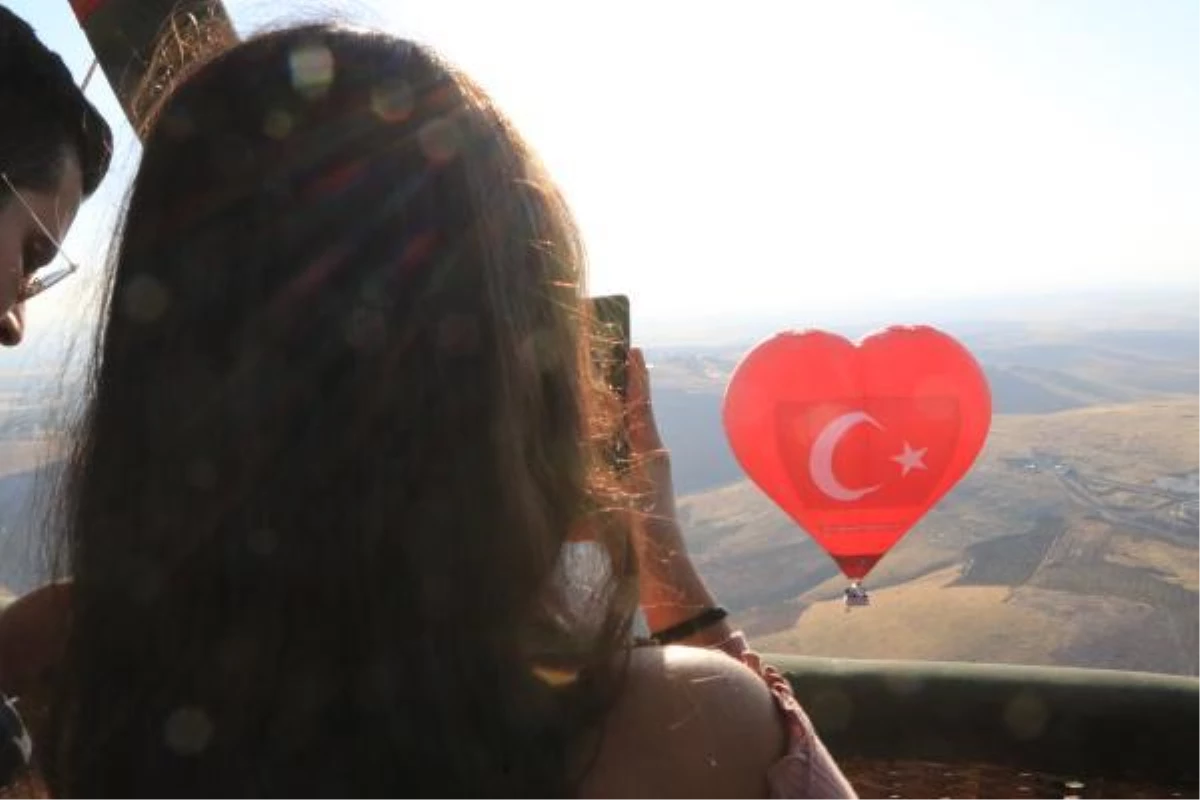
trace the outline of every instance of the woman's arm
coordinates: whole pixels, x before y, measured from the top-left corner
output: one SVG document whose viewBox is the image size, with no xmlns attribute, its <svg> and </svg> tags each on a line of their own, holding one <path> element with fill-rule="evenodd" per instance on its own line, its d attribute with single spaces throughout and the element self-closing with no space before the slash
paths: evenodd
<svg viewBox="0 0 1200 800">
<path fill-rule="evenodd" d="M 716 600 L 697 571 L 688 553 L 677 518 L 669 454 L 664 447 L 654 419 L 650 397 L 649 375 L 642 350 L 635 348 L 630 353 L 628 416 L 629 436 L 638 476 L 643 487 L 642 514 L 635 529 L 635 545 L 639 563 L 640 602 L 651 635 L 691 619 L 716 605 Z M 700 646 L 714 646 L 729 639 L 734 632 L 728 622 L 722 620 L 673 643 Z"/>
</svg>

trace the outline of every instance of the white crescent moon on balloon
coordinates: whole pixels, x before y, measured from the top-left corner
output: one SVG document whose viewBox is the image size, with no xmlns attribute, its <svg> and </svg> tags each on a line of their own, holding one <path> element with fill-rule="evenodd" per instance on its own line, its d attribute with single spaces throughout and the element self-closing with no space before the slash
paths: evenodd
<svg viewBox="0 0 1200 800">
<path fill-rule="evenodd" d="M 866 423 L 882 430 L 882 426 L 870 415 L 861 411 L 854 411 L 842 415 L 831 421 L 814 440 L 809 457 L 809 468 L 811 480 L 817 489 L 832 499 L 847 502 L 855 501 L 879 489 L 881 485 L 855 489 L 844 486 L 837 478 L 833 469 L 833 459 L 835 450 L 841 439 L 852 429 L 858 425 Z"/>
</svg>

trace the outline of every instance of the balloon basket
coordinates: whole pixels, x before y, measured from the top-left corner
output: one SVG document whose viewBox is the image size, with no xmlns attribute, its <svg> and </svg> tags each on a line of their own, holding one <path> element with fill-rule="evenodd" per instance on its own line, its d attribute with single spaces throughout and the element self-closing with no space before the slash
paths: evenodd
<svg viewBox="0 0 1200 800">
<path fill-rule="evenodd" d="M 870 598 L 867 592 L 858 581 L 854 581 L 844 591 L 844 603 L 847 611 L 853 608 L 860 607 L 866 607 L 870 605 Z"/>
</svg>

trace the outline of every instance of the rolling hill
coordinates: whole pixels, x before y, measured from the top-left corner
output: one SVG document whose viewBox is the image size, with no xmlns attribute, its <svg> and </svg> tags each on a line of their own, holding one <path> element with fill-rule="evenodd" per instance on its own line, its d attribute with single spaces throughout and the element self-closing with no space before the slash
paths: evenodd
<svg viewBox="0 0 1200 800">
<path fill-rule="evenodd" d="M 892 658 L 993 663 L 1101 665 L 1116 668 L 1162 672 L 1191 672 L 1166 616 L 1169 612 L 1144 603 L 1103 594 L 1077 594 L 1033 587 L 1016 590 L 997 585 L 954 587 L 960 569 L 954 565 L 873 593 L 874 608 L 846 611 L 838 600 L 820 601 L 807 608 L 791 629 L 758 639 L 755 645 L 766 651 L 859 658 Z"/>
<path fill-rule="evenodd" d="M 28 446 L 29 455 L 36 456 L 23 470 L 4 473 L 0 479 L 0 509 L 4 510 L 0 522 L 0 590 L 20 593 L 30 590 L 41 582 L 45 574 L 44 542 L 39 535 L 41 515 L 36 508 L 36 500 L 46 488 L 39 466 L 46 451 L 45 447 Z M 12 462 L 6 461 L 6 468 L 13 469 Z"/>
</svg>

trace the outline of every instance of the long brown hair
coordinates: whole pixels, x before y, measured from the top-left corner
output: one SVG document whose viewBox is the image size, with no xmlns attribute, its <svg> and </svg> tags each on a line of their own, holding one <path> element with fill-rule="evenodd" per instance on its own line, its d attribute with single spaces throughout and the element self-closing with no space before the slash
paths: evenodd
<svg viewBox="0 0 1200 800">
<path fill-rule="evenodd" d="M 44 770 L 57 795 L 489 795 L 570 793 L 616 686 L 635 594 L 619 485 L 602 464 L 601 390 L 589 365 L 589 329 L 581 301 L 584 254 L 567 206 L 530 149 L 481 89 L 426 48 L 378 33 L 318 24 L 265 34 L 226 51 L 190 74 L 161 104 L 148 135 L 124 220 L 86 411 L 72 445 L 60 511 L 65 570 L 73 579 L 73 616 Z M 605 581 L 582 611 L 560 573 L 565 542 L 583 524 L 599 537 L 612 561 Z"/>
</svg>

